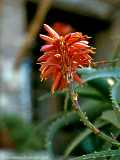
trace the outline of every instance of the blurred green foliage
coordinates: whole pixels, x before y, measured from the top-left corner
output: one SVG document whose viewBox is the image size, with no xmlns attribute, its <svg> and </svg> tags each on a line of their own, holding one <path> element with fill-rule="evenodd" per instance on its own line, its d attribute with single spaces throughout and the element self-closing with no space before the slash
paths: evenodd
<svg viewBox="0 0 120 160">
<path fill-rule="evenodd" d="M 84 86 L 74 85 L 74 89 L 80 97 L 80 102 L 82 110 L 83 110 L 94 125 L 99 128 L 104 132 L 109 135 L 114 137 L 119 140 L 120 132 L 120 107 L 119 109 L 120 97 L 118 96 L 120 93 L 120 67 L 107 67 L 106 68 L 96 69 L 88 68 L 80 69 L 77 71 L 81 78 L 83 80 L 86 82 Z M 61 95 L 65 97 L 65 107 L 68 111 L 68 113 L 64 112 L 52 123 L 47 133 L 47 147 L 52 159 L 56 159 L 55 150 L 56 146 L 55 144 L 56 136 L 58 137 L 63 133 L 63 143 L 59 141 L 59 148 L 58 146 L 59 153 L 63 155 L 63 159 L 66 159 L 70 155 L 75 156 L 79 153 L 80 155 L 90 153 L 96 151 L 98 153 L 94 153 L 88 156 L 89 158 L 87 156 L 76 158 L 77 160 L 88 159 L 93 159 L 104 158 L 109 159 L 113 157 L 118 160 L 120 156 L 120 151 L 116 148 L 105 142 L 95 135 L 88 129 L 86 129 L 80 121 L 78 115 L 73 110 L 69 109 L 71 108 L 70 97 L 68 97 L 67 90 L 60 92 L 56 92 L 55 96 Z M 38 99 L 40 100 L 45 100 L 51 93 L 47 93 Z M 66 137 L 67 134 L 67 139 Z M 104 148 L 105 145 L 105 150 Z"/>
</svg>

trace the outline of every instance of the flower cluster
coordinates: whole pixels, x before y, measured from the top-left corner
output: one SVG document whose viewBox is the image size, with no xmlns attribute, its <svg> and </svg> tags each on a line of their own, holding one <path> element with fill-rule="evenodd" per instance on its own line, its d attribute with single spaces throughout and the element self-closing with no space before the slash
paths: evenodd
<svg viewBox="0 0 120 160">
<path fill-rule="evenodd" d="M 68 24 L 65 24 L 61 22 L 55 22 L 52 27 L 58 34 L 64 36 L 66 34 L 70 33 L 71 32 L 75 30 Z"/>
<path fill-rule="evenodd" d="M 65 35 L 60 35 L 56 32 L 49 26 L 46 24 L 44 24 L 44 27 L 46 31 L 47 31 L 49 36 L 40 34 L 40 37 L 47 42 L 47 44 L 42 46 L 41 51 L 45 53 L 39 58 L 38 57 L 38 61 L 41 65 L 40 69 L 41 75 L 41 80 L 51 78 L 53 79 L 53 84 L 51 90 L 52 95 L 56 89 L 60 90 L 68 86 L 68 85 L 71 81 L 75 81 L 79 83 L 81 83 L 81 78 L 77 75 L 76 70 L 79 66 L 81 68 L 90 66 L 92 62 L 92 57 L 88 54 L 94 53 L 93 48 L 88 45 L 88 41 L 89 37 L 86 35 L 82 35 L 82 33 L 78 32 L 73 33 L 69 33 Z"/>
</svg>

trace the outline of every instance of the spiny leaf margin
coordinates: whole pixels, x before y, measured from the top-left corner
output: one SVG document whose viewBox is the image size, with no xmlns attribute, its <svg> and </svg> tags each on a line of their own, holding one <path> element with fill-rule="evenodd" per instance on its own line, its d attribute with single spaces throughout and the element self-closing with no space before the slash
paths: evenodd
<svg viewBox="0 0 120 160">
<path fill-rule="evenodd" d="M 49 129 L 47 134 L 47 138 L 46 140 L 48 153 L 49 153 L 52 159 L 56 158 L 55 157 L 52 144 L 53 142 L 54 137 L 60 128 L 64 127 L 65 125 L 69 125 L 68 124 L 77 120 L 79 120 L 79 118 L 76 112 L 70 112 L 66 114 L 65 114 L 60 117 L 54 122 L 52 124 Z"/>
<path fill-rule="evenodd" d="M 79 133 L 71 142 L 68 146 L 66 150 L 65 151 L 64 156 L 65 158 L 68 157 L 68 156 L 78 144 L 82 141 L 88 136 L 92 133 L 92 131 L 88 129 L 83 130 L 85 131 Z M 108 122 L 96 120 L 95 125 L 97 128 L 103 127 L 104 126 L 108 124 Z"/>
<path fill-rule="evenodd" d="M 105 68 L 97 69 L 91 68 L 87 67 L 89 68 L 77 69 L 78 76 L 79 74 L 80 76 L 82 79 L 82 80 L 86 82 L 87 81 L 88 81 L 99 78 L 106 78 L 111 77 L 116 78 L 120 78 L 120 68 L 111 68 L 113 67 L 109 68 Z"/>
<path fill-rule="evenodd" d="M 95 152 L 90 154 L 89 154 L 74 158 L 70 159 L 71 160 L 93 160 L 97 158 L 104 158 L 111 157 L 120 156 L 120 150 L 108 150 L 106 151 Z"/>
</svg>

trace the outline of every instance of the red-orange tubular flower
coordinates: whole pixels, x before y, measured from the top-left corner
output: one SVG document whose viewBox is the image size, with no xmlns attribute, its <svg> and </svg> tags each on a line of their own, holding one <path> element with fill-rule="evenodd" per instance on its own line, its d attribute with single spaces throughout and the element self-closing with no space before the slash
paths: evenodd
<svg viewBox="0 0 120 160">
<path fill-rule="evenodd" d="M 54 79 L 53 80 L 53 84 L 51 89 L 51 93 L 54 94 L 54 91 L 58 89 L 59 90 L 60 90 L 68 86 L 68 85 L 71 81 L 75 81 L 79 83 L 81 83 L 81 80 L 79 76 L 77 75 L 76 70 L 77 68 L 81 68 L 86 67 L 91 65 L 92 61 L 92 59 L 90 55 L 88 54 L 93 53 L 94 53 L 93 49 L 88 45 L 88 41 L 89 37 L 78 32 L 72 33 L 67 34 L 63 36 L 61 36 L 56 32 L 49 26 L 46 24 L 44 24 L 44 27 L 47 32 L 48 32 L 49 36 L 40 34 L 40 37 L 47 42 L 47 44 L 42 46 L 41 49 L 42 53 L 43 51 L 45 53 L 39 58 L 38 59 L 38 63 L 42 64 L 41 65 L 40 70 L 41 74 L 41 78 L 42 80 L 50 78 Z"/>
</svg>

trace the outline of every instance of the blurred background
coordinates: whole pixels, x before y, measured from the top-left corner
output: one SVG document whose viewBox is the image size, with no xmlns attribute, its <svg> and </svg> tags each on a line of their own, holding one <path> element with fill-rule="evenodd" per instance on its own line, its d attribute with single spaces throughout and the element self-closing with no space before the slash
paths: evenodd
<svg viewBox="0 0 120 160">
<path fill-rule="evenodd" d="M 44 149 L 43 144 L 40 139 L 42 138 L 40 126 L 38 127 L 40 122 L 63 110 L 63 101 L 64 97 L 59 97 L 51 96 L 42 102 L 39 98 L 50 91 L 51 82 L 41 82 L 38 69 L 40 68 L 36 63 L 38 57 L 42 54 L 39 50 L 44 43 L 39 37 L 39 33 L 44 33 L 43 22 L 59 30 L 59 25 L 65 26 L 71 31 L 79 31 L 92 37 L 90 41 L 90 44 L 97 48 L 95 57 L 95 61 L 109 59 L 116 50 L 120 37 L 120 0 L 50 0 L 1 0 L 0 3 L 0 148 L 1 152 L 10 150 L 15 151 L 23 151 L 30 150 L 39 152 L 39 151 Z M 55 151 L 59 153 L 59 148 Z M 5 156 L 2 153 L 1 156 Z M 45 154 L 43 154 L 44 159 Z"/>
</svg>

